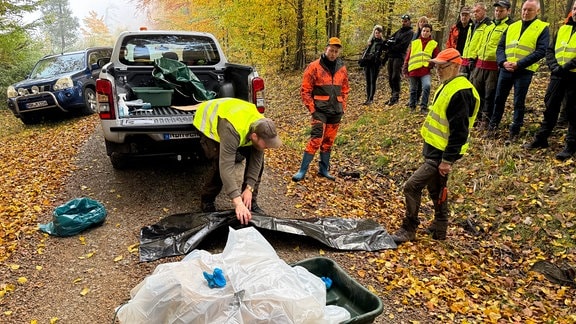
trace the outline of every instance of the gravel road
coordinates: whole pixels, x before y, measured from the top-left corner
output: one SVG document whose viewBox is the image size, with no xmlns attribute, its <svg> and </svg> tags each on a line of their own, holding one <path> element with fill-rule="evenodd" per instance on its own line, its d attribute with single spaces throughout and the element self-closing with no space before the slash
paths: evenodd
<svg viewBox="0 0 576 324">
<path fill-rule="evenodd" d="M 154 223 L 170 214 L 199 211 L 199 193 L 206 167 L 192 164 L 165 160 L 136 161 L 133 169 L 119 171 L 113 169 L 106 155 L 101 129 L 98 125 L 78 157 L 78 169 L 65 185 L 62 203 L 74 198 L 86 196 L 99 201 L 106 207 L 108 214 L 106 222 L 101 226 L 72 237 L 60 238 L 39 234 L 29 242 L 24 242 L 10 261 L 21 265 L 19 271 L 0 270 L 0 276 L 24 276 L 28 279 L 27 286 L 19 287 L 2 302 L 2 310 L 11 312 L 11 316 L 3 316 L 11 323 L 31 323 L 34 319 L 39 323 L 50 323 L 50 319 L 58 318 L 57 323 L 113 323 L 115 308 L 129 299 L 130 290 L 152 272 L 158 264 L 181 260 L 182 257 L 165 258 L 152 262 L 139 262 L 139 254 L 129 252 L 129 247 L 138 243 L 140 227 Z M 349 268 L 348 262 L 358 262 L 344 252 L 332 250 L 312 239 L 274 232 L 262 232 L 280 257 L 289 263 L 320 255 L 321 251 L 326 251 L 324 256 L 334 259 L 345 269 Z M 292 201 L 283 192 L 285 177 L 265 172 L 259 202 L 261 206 L 269 215 L 287 218 L 302 218 Z M 226 242 L 227 229 L 210 234 L 197 248 L 220 254 Z M 231 209 L 231 204 L 221 195 L 217 200 L 217 209 Z M 44 215 L 42 222 L 51 222 L 51 215 Z M 378 318 L 376 322 L 383 322 L 384 315 Z M 39 249 L 44 250 L 42 254 L 33 253 Z"/>
</svg>

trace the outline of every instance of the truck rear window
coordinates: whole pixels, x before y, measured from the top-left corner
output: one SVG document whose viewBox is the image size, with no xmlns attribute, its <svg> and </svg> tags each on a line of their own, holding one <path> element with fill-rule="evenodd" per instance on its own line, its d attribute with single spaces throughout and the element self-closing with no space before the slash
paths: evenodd
<svg viewBox="0 0 576 324">
<path fill-rule="evenodd" d="M 220 57 L 217 46 L 211 38 L 202 36 L 180 35 L 135 35 L 124 38 L 121 48 L 120 57 L 120 62 L 126 65 L 148 65 L 152 66 L 155 59 L 162 57 L 173 59 L 184 63 L 189 66 L 193 66 L 214 65 L 220 62 Z"/>
</svg>

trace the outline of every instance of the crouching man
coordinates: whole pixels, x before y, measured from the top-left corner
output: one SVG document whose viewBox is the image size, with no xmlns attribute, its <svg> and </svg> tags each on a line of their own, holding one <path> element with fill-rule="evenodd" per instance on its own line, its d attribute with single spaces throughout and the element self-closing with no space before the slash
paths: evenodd
<svg viewBox="0 0 576 324">
<path fill-rule="evenodd" d="M 251 212 L 264 213 L 257 204 L 258 189 L 264 169 L 264 150 L 268 148 L 277 148 L 281 146 L 281 141 L 277 134 L 274 122 L 260 114 L 254 104 L 236 98 L 220 98 L 203 102 L 198 105 L 192 124 L 199 130 L 202 135 L 200 142 L 207 158 L 211 161 L 211 167 L 201 195 L 201 208 L 203 212 L 212 212 L 216 210 L 214 202 L 221 190 L 232 200 L 237 218 L 241 224 L 247 224 L 251 219 Z M 247 158 L 241 188 L 239 188 L 235 178 L 235 167 L 237 152 Z"/>
</svg>

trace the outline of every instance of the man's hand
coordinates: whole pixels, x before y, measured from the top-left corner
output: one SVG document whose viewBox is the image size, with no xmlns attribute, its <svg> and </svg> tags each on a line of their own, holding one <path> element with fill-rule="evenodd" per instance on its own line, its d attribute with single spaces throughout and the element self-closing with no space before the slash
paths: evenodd
<svg viewBox="0 0 576 324">
<path fill-rule="evenodd" d="M 445 177 L 448 175 L 452 168 L 451 164 L 450 164 L 443 161 L 439 164 L 438 169 L 438 170 L 441 176 Z"/>
<path fill-rule="evenodd" d="M 514 72 L 517 68 L 517 66 L 516 62 L 511 62 L 507 61 L 503 63 L 503 67 L 508 71 L 510 72 Z"/>
<path fill-rule="evenodd" d="M 234 197 L 233 202 L 235 207 L 235 211 L 237 219 L 239 220 L 242 225 L 247 225 L 251 219 L 252 217 L 250 210 L 246 206 L 243 201 L 243 196 L 239 196 L 235 198 Z M 251 197 L 251 192 L 250 195 Z"/>
<path fill-rule="evenodd" d="M 247 186 L 243 192 L 241 196 L 243 204 L 250 210 L 252 206 L 251 205 L 253 193 L 251 189 L 250 191 L 250 187 Z"/>
</svg>

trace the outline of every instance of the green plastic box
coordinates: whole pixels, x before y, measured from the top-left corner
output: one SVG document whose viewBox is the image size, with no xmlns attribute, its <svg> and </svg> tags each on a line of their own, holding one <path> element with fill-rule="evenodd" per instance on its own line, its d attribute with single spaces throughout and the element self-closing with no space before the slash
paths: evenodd
<svg viewBox="0 0 576 324">
<path fill-rule="evenodd" d="M 383 312 L 383 305 L 380 298 L 361 285 L 351 277 L 334 261 L 328 258 L 319 257 L 303 260 L 291 265 L 294 266 L 301 266 L 305 268 L 313 274 L 319 277 L 329 277 L 332 281 L 331 289 L 327 290 L 326 301 L 326 305 L 336 305 L 344 308 L 350 312 L 351 318 L 343 323 L 373 323 L 376 317 Z"/>
<path fill-rule="evenodd" d="M 142 99 L 143 101 L 151 104 L 151 106 L 156 107 L 171 106 L 172 95 L 174 91 L 173 89 L 166 89 L 159 87 L 134 87 L 132 89 L 136 95 L 138 99 Z"/>
</svg>

